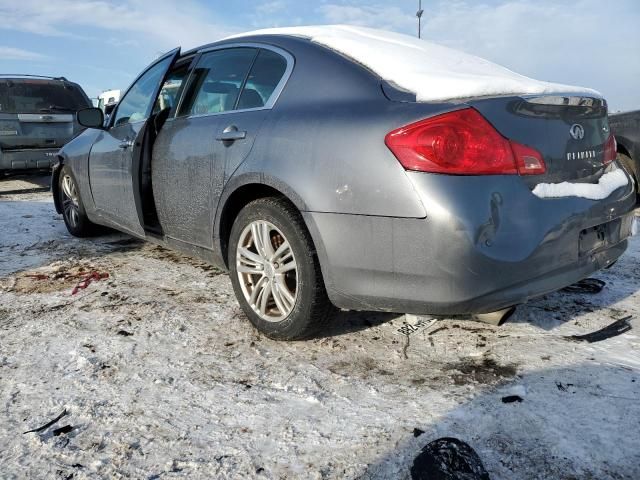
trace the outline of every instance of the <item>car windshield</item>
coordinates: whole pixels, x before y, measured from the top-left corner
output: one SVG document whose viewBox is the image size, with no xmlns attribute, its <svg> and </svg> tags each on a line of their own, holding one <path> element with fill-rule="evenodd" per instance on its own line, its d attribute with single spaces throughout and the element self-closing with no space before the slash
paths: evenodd
<svg viewBox="0 0 640 480">
<path fill-rule="evenodd" d="M 13 113 L 72 112 L 84 108 L 90 107 L 88 100 L 80 88 L 67 82 L 43 80 L 3 79 L 0 83 L 0 113 Z"/>
</svg>

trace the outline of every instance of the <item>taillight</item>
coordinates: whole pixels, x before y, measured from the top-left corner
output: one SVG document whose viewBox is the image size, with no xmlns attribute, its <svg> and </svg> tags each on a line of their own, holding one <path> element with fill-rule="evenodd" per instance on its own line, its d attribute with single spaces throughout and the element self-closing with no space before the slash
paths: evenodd
<svg viewBox="0 0 640 480">
<path fill-rule="evenodd" d="M 610 134 L 605 144 L 603 157 L 603 161 L 604 165 L 607 165 L 617 158 L 617 143 L 613 134 Z"/>
<path fill-rule="evenodd" d="M 546 170 L 546 166 L 540 153 L 535 149 L 511 140 L 510 144 L 514 154 L 518 170 L 521 175 L 532 175 L 543 174 Z"/>
<path fill-rule="evenodd" d="M 545 172 L 545 165 L 540 153 L 532 148 L 504 138 L 480 113 L 470 107 L 417 122 L 397 129 L 386 135 L 385 142 L 405 169 L 426 172 L 465 175 L 500 174 L 540 174 Z"/>
</svg>

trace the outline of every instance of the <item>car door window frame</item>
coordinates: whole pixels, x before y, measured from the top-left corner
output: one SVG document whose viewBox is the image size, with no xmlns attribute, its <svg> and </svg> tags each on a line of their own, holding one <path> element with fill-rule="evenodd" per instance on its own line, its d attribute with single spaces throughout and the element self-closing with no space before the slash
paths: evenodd
<svg viewBox="0 0 640 480">
<path fill-rule="evenodd" d="M 242 112 L 247 112 L 272 109 L 284 89 L 293 70 L 295 63 L 295 59 L 290 53 L 283 49 L 275 46 L 265 44 L 241 42 L 243 43 L 232 43 L 205 48 L 199 51 L 197 56 L 192 63 L 190 71 L 185 81 L 185 88 L 183 88 L 181 97 L 173 114 L 173 118 L 195 118 L 216 115 L 223 115 Z M 255 48 L 257 52 L 252 64 L 248 70 L 243 81 L 236 102 L 236 106 L 257 58 L 260 50 L 270 50 L 280 55 L 285 59 L 287 66 L 280 80 L 269 98 L 262 107 L 258 107 L 242 109 L 232 109 L 214 113 L 194 114 L 187 113 L 179 115 L 185 95 L 191 85 L 192 77 L 195 68 L 203 55 L 213 51 L 226 50 L 236 48 Z"/>
<path fill-rule="evenodd" d="M 160 88 L 156 96 L 152 105 L 152 111 L 162 91 L 162 88 L 168 77 L 175 71 L 186 66 L 187 71 L 176 94 L 174 106 L 171 109 L 168 120 L 174 118 L 180 107 L 191 78 L 195 66 L 200 57 L 199 53 L 194 54 L 188 54 L 183 57 L 179 57 L 174 63 L 174 64 L 167 72 L 161 83 Z"/>
<path fill-rule="evenodd" d="M 175 56 L 176 52 L 179 52 L 180 48 L 179 47 L 168 52 L 149 65 L 141 72 L 129 86 L 121 98 L 114 110 L 110 115 L 107 127 L 109 129 L 116 128 L 123 125 L 128 125 L 133 123 L 146 122 L 148 119 L 148 115 L 145 119 L 134 122 L 124 123 L 120 125 L 115 125 L 115 121 L 117 116 L 117 112 L 122 102 L 132 89 L 145 74 L 160 63 L 170 57 Z M 153 107 L 168 73 L 172 70 L 174 66 L 179 60 L 181 56 L 178 56 L 175 62 L 167 70 L 156 88 L 155 94 L 149 108 L 153 110 Z"/>
</svg>

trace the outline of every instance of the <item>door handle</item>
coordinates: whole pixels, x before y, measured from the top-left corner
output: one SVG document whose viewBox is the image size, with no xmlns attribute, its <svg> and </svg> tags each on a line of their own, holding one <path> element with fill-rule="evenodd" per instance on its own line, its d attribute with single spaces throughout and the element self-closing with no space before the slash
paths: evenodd
<svg viewBox="0 0 640 480">
<path fill-rule="evenodd" d="M 134 142 L 131 140 L 125 140 L 120 143 L 119 146 L 120 149 L 126 149 L 133 146 Z"/>
<path fill-rule="evenodd" d="M 216 140 L 226 142 L 232 142 L 238 140 L 245 139 L 247 132 L 245 131 L 239 131 L 235 125 L 230 125 L 223 130 L 216 138 Z"/>
</svg>

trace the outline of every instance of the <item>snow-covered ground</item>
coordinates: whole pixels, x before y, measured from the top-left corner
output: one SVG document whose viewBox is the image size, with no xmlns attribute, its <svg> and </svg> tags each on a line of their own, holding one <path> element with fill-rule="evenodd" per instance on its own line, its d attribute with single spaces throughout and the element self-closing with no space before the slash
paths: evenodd
<svg viewBox="0 0 640 480">
<path fill-rule="evenodd" d="M 640 478 L 640 238 L 632 240 L 628 253 L 613 268 L 597 275 L 607 286 L 596 295 L 556 293 L 522 307 L 508 323 L 498 328 L 461 319 L 426 321 L 409 337 L 398 333 L 406 316 L 370 313 L 341 313 L 323 337 L 309 342 L 278 343 L 258 335 L 241 313 L 226 275 L 198 261 L 116 234 L 85 240 L 70 238 L 47 193 L 1 194 L 14 188 L 18 181 L 2 181 L 0 191 L 0 478 L 333 478 L 408 478 L 411 462 L 422 446 L 438 437 L 453 436 L 468 442 L 478 453 L 493 479 Z M 591 332 L 629 314 L 633 330 L 593 345 L 569 341 L 564 336 Z M 92 271 L 110 274 L 72 296 L 72 289 L 84 275 Z M 69 414 L 42 432 L 23 434 L 52 420 L 66 409 Z M 522 403 L 503 403 L 500 398 L 513 393 L 524 397 Z M 55 436 L 52 431 L 68 424 L 73 430 Z M 425 432 L 414 437 L 415 427 Z"/>
</svg>

